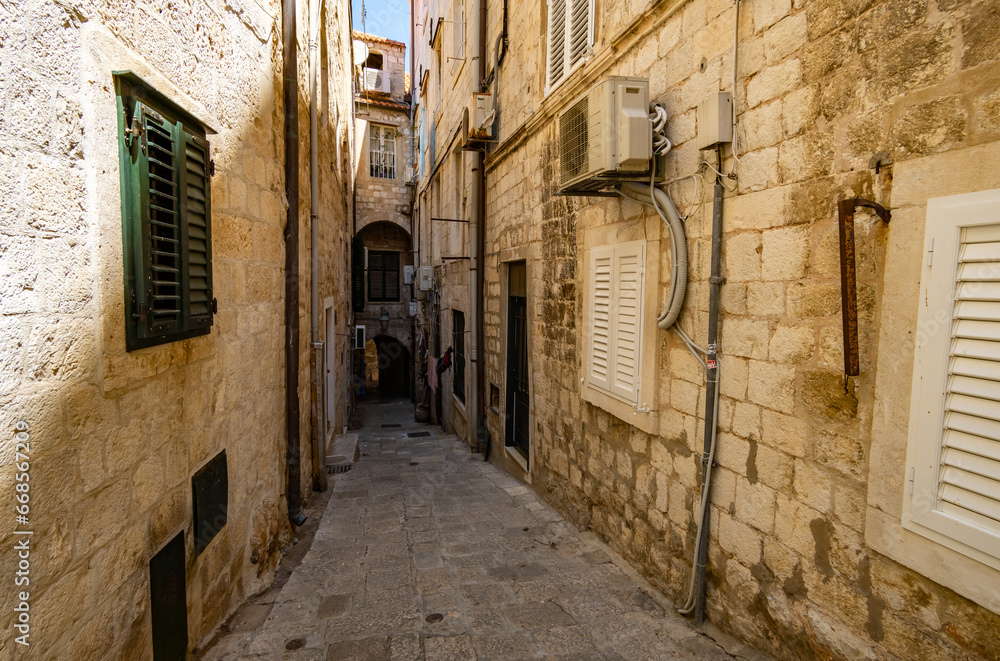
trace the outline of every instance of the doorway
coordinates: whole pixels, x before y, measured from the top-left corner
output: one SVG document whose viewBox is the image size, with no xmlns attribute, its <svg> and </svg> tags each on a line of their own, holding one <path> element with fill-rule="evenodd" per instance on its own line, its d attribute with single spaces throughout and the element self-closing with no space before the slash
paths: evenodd
<svg viewBox="0 0 1000 661">
<path fill-rule="evenodd" d="M 529 435 L 530 430 L 529 413 L 529 384 L 528 367 L 526 266 L 525 262 L 514 262 L 508 266 L 507 337 L 506 400 L 505 431 L 505 445 L 513 448 L 522 455 L 525 461 L 529 460 Z"/>
<path fill-rule="evenodd" d="M 373 339 L 377 350 L 377 375 L 373 392 L 379 397 L 388 397 L 392 398 L 403 397 L 410 398 L 410 354 L 408 349 L 395 338 L 387 336 L 379 336 Z"/>
</svg>

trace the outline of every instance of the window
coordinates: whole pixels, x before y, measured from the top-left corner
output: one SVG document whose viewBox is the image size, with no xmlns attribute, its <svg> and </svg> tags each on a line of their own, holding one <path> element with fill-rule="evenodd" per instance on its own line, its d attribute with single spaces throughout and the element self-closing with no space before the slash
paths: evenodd
<svg viewBox="0 0 1000 661">
<path fill-rule="evenodd" d="M 589 278 L 590 306 L 590 329 L 587 366 L 587 378 L 589 386 L 631 404 L 637 404 L 640 388 L 642 316 L 645 241 L 635 241 L 622 244 L 596 247 L 591 250 Z"/>
<path fill-rule="evenodd" d="M 212 288 L 210 150 L 203 124 L 129 71 L 115 75 L 118 108 L 125 282 L 126 346 L 129 351 L 210 333 L 216 306 Z"/>
<path fill-rule="evenodd" d="M 594 41 L 594 7 L 593 0 L 549 0 L 548 9 L 548 37 L 547 90 L 553 89 L 590 55 Z"/>
<path fill-rule="evenodd" d="M 978 552 L 997 558 L 1000 547 L 1000 190 L 929 200 L 918 318 L 903 526 L 974 558 Z"/>
<path fill-rule="evenodd" d="M 453 57 L 451 57 L 451 71 L 453 75 L 459 70 L 464 62 L 465 56 L 465 0 L 453 0 L 452 5 L 452 13 L 451 17 L 453 29 Z"/>
<path fill-rule="evenodd" d="M 370 176 L 377 178 L 396 179 L 396 173 L 395 162 L 396 160 L 395 147 L 396 127 L 376 124 L 370 124 Z"/>
<path fill-rule="evenodd" d="M 465 320 L 464 313 L 457 310 L 453 310 L 453 336 L 454 364 L 453 393 L 460 401 L 465 402 Z"/>
<path fill-rule="evenodd" d="M 368 301 L 399 301 L 400 297 L 399 278 L 399 253 L 386 251 L 368 251 Z"/>
</svg>

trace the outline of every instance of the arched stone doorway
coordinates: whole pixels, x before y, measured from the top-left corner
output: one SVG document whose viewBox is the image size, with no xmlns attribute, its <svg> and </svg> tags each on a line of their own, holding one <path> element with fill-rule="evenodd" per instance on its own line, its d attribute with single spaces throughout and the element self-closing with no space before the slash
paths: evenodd
<svg viewBox="0 0 1000 661">
<path fill-rule="evenodd" d="M 371 391 L 372 395 L 380 397 L 410 397 L 412 383 L 411 374 L 411 360 L 410 353 L 406 346 L 394 337 L 383 335 L 374 338 L 377 351 L 377 385 Z"/>
</svg>

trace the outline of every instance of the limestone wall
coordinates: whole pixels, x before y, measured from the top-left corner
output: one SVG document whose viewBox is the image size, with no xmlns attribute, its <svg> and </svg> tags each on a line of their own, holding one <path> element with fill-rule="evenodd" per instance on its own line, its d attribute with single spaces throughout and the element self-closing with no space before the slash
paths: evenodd
<svg viewBox="0 0 1000 661">
<path fill-rule="evenodd" d="M 997 658 L 998 571 L 901 528 L 918 290 L 927 198 L 999 188 L 1000 133 L 995 92 L 1000 78 L 999 20 L 994 2 L 926 1 L 743 0 L 740 4 L 737 104 L 740 148 L 737 181 L 726 180 L 721 329 L 722 403 L 712 512 L 708 618 L 781 658 L 915 659 L 920 658 Z M 649 77 L 651 100 L 662 103 L 670 116 L 667 133 L 675 146 L 667 160 L 669 179 L 693 174 L 715 154 L 697 150 L 695 106 L 711 92 L 732 89 L 733 3 L 721 0 L 667 2 L 644 14 L 645 3 L 598 3 L 597 40 L 592 60 L 546 98 L 543 92 L 544 25 L 538 27 L 536 3 L 510 2 L 509 56 L 500 69 L 501 143 L 487 160 L 486 381 L 504 384 L 506 262 L 527 259 L 531 386 L 531 463 L 525 478 L 567 517 L 596 531 L 665 591 L 683 601 L 693 553 L 705 403 L 703 372 L 674 333 L 661 333 L 644 350 L 644 379 L 653 379 L 650 413 L 611 414 L 583 390 L 587 251 L 598 237 L 659 239 L 660 223 L 630 201 L 555 197 L 558 111 L 594 82 L 611 73 Z M 893 210 L 888 227 L 867 213 L 857 214 L 861 373 L 844 392 L 836 201 L 853 195 L 873 199 Z M 689 178 L 668 188 L 687 219 L 691 282 L 680 325 L 703 343 L 707 327 L 712 172 L 702 169 L 706 187 Z M 661 298 L 668 283 L 669 255 L 664 245 L 657 255 Z M 500 3 L 489 3 L 489 44 L 498 35 Z M 503 438 L 503 409 L 486 417 L 494 440 Z M 868 160 L 887 150 L 895 163 L 876 174 Z M 734 167 L 727 146 L 722 170 Z M 511 469 L 503 452 L 493 455 Z"/>
<path fill-rule="evenodd" d="M 11 631 L 13 588 L 13 424 L 21 418 L 31 425 L 31 647 L 16 649 L 18 659 L 151 659 L 148 559 L 179 532 L 185 531 L 189 649 L 201 643 L 245 597 L 269 585 L 283 546 L 292 541 L 286 509 L 283 325 L 285 211 L 279 2 L 120 3 L 96 0 L 74 3 L 46 2 L 16 3 L 0 10 L 4 112 L 0 114 L 0 187 L 5 204 L 0 235 L 3 277 L 0 399 L 5 437 L 0 443 L 0 491 L 8 500 L 0 516 L 0 565 L 11 585 L 0 598 L 5 630 Z M 219 309 L 210 335 L 131 352 L 125 350 L 118 132 L 112 71 L 131 70 L 219 132 L 210 138 L 216 173 L 212 180 L 214 293 Z M 347 2 L 326 3 L 321 133 L 321 297 L 346 314 L 345 265 L 351 180 Z M 228 458 L 228 523 L 200 556 L 193 555 L 191 475 L 224 448 Z M 301 397 L 303 494 L 310 493 L 309 410 L 308 175 L 301 186 Z M 299 49 L 299 136 L 308 136 L 307 50 Z M 0 640 L 1 657 L 16 655 L 12 634 Z M 308 137 L 300 147 L 302 173 L 308 173 Z M 300 40 L 308 24 L 305 3 L 300 3 Z M 342 339 L 330 347 L 342 355 Z M 342 400 L 334 413 L 343 421 Z"/>
</svg>

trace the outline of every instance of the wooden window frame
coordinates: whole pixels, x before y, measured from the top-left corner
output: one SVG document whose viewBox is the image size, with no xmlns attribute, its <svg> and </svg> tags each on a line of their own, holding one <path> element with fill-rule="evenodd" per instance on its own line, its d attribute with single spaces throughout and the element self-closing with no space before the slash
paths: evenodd
<svg viewBox="0 0 1000 661">
<path fill-rule="evenodd" d="M 952 406 L 949 400 L 955 359 L 960 356 L 958 345 L 962 334 L 957 331 L 956 296 L 963 233 L 968 229 L 1000 224 L 1000 189 L 928 200 L 924 258 L 922 268 L 910 414 L 909 434 L 904 481 L 902 527 L 983 563 L 1000 569 L 1000 524 L 989 528 L 975 523 L 971 516 L 956 515 L 954 507 L 942 502 L 943 458 L 946 452 L 945 431 Z"/>
<path fill-rule="evenodd" d="M 217 309 L 212 280 L 211 217 L 211 178 L 214 169 L 207 135 L 216 132 L 130 71 L 113 72 L 117 101 L 118 134 L 122 213 L 126 343 L 127 352 L 209 334 Z"/>
<path fill-rule="evenodd" d="M 645 297 L 645 261 L 646 241 L 639 240 L 622 243 L 593 247 L 590 251 L 590 265 L 588 278 L 589 326 L 586 360 L 586 382 L 589 387 L 633 406 L 638 405 L 642 389 L 643 331 L 643 312 Z M 630 340 L 635 346 L 632 369 L 633 373 L 630 387 L 617 377 L 623 357 L 619 346 L 625 335 L 622 329 L 621 262 L 625 259 L 635 259 L 638 263 L 638 280 L 634 283 L 637 314 Z M 609 260 L 609 292 L 607 307 L 607 339 L 601 352 L 605 354 L 604 375 L 596 366 L 598 349 L 597 338 L 597 325 L 599 318 L 597 292 L 599 263 L 604 260 Z"/>
<path fill-rule="evenodd" d="M 397 302 L 401 301 L 400 272 L 401 254 L 397 251 L 380 251 L 368 250 L 368 257 L 367 276 L 368 302 Z M 384 264 L 379 268 L 372 268 L 373 262 L 391 256 L 395 261 L 395 269 L 385 268 Z M 379 290 L 373 284 L 376 278 L 381 278 L 381 296 L 376 296 L 371 292 Z M 389 282 L 393 282 L 395 297 L 390 294 Z"/>
</svg>

